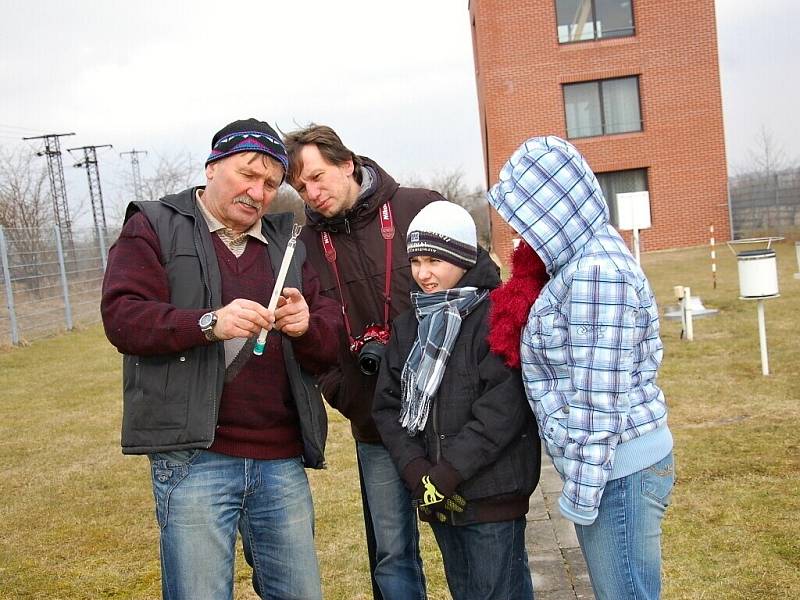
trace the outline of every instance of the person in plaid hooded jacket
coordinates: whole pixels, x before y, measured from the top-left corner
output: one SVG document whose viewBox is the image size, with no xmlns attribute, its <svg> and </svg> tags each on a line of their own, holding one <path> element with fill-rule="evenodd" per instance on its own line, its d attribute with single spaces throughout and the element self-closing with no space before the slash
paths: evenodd
<svg viewBox="0 0 800 600">
<path fill-rule="evenodd" d="M 667 422 L 667 407 L 656 377 L 663 355 L 656 302 L 647 278 L 610 222 L 608 209 L 599 184 L 583 156 L 570 143 L 554 136 L 531 138 L 518 148 L 501 170 L 498 183 L 488 192 L 488 201 L 543 261 L 550 278 L 531 307 L 519 342 L 525 390 L 538 422 L 540 436 L 564 483 L 558 506 L 562 515 L 574 523 L 597 598 L 657 598 L 660 594 L 660 525 L 674 485 L 672 438 Z"/>
</svg>

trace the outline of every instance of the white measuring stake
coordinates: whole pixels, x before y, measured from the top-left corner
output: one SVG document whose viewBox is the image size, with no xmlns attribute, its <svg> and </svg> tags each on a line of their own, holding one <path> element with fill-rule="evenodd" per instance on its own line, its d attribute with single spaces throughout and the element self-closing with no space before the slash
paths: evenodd
<svg viewBox="0 0 800 600">
<path fill-rule="evenodd" d="M 712 281 L 713 289 L 716 289 L 717 285 L 717 279 L 716 272 L 717 274 L 716 263 L 715 238 L 714 231 L 714 225 L 711 225 L 709 229 L 710 231 L 711 263 L 712 277 Z"/>
<path fill-rule="evenodd" d="M 296 240 L 301 230 L 301 225 L 294 224 L 291 237 L 287 244 L 285 253 L 283 257 L 268 306 L 268 310 L 275 312 L 279 298 L 281 294 L 290 263 L 292 259 L 296 244 Z M 259 334 L 257 341 L 253 350 L 253 354 L 258 356 L 262 355 L 265 348 L 268 331 L 267 329 L 262 328 Z"/>
<path fill-rule="evenodd" d="M 691 303 L 691 289 L 688 287 L 684 287 L 684 296 L 682 301 L 685 326 L 685 334 L 687 341 L 693 341 L 693 323 Z"/>
<path fill-rule="evenodd" d="M 764 302 L 763 298 L 757 301 L 758 325 L 761 357 L 762 369 L 762 373 L 765 377 L 769 375 L 769 366 L 767 344 L 765 321 Z"/>
</svg>

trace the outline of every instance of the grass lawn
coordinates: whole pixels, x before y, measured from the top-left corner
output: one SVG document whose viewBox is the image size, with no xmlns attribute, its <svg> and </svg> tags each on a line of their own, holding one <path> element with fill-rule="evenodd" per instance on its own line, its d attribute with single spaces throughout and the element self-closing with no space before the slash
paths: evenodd
<svg viewBox="0 0 800 600">
<path fill-rule="evenodd" d="M 660 378 L 671 410 L 670 423 L 675 439 L 678 481 L 663 529 L 665 599 L 800 598 L 800 346 L 797 315 L 800 311 L 800 281 L 792 277 L 797 268 L 793 244 L 778 245 L 781 298 L 766 301 L 771 376 L 761 376 L 755 303 L 739 300 L 735 257 L 722 246 L 719 253 L 718 288 L 712 291 L 707 249 L 645 254 L 642 261 L 662 306 L 672 303 L 672 286 L 687 285 L 709 306 L 721 309 L 719 316 L 694 322 L 695 342 L 681 341 L 679 321 L 661 322 L 667 354 Z M 146 458 L 122 456 L 118 448 L 121 407 L 120 357 L 106 341 L 100 328 L 93 327 L 0 353 L 0 599 L 150 599 L 160 597 L 157 533 Z M 310 471 L 317 517 L 317 541 L 326 599 L 370 598 L 353 443 L 345 420 L 331 412 L 327 471 Z M 421 527 L 431 599 L 448 598 L 437 551 L 426 526 Z M 236 598 L 253 598 L 247 567 L 239 557 Z"/>
</svg>

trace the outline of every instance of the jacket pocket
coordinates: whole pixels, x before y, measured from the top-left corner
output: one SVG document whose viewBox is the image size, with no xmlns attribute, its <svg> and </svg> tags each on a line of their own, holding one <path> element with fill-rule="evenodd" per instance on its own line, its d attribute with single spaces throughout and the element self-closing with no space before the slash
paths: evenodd
<svg viewBox="0 0 800 600">
<path fill-rule="evenodd" d="M 493 463 L 487 466 L 459 486 L 458 490 L 465 499 L 472 500 L 487 499 L 504 496 L 527 496 L 532 493 L 539 478 L 540 461 L 536 459 L 540 456 L 533 444 L 538 445 L 538 437 L 533 438 L 526 432 L 511 443 L 504 453 Z M 447 458 L 446 450 L 443 455 Z"/>
<path fill-rule="evenodd" d="M 547 348 L 553 345 L 551 339 L 553 334 L 556 315 L 555 311 L 548 308 L 549 312 L 541 314 L 531 314 L 528 319 L 524 333 L 524 342 L 527 343 L 533 352 L 538 358 L 542 359 Z"/>
<path fill-rule="evenodd" d="M 188 476 L 191 464 L 201 452 L 200 450 L 184 450 L 172 452 L 158 453 L 149 455 L 151 466 L 151 474 L 156 507 L 156 514 L 159 527 L 163 529 L 168 523 L 171 496 L 175 490 Z"/>
<path fill-rule="evenodd" d="M 647 468 L 642 470 L 641 475 L 642 495 L 655 502 L 663 508 L 665 508 L 670 504 L 675 474 L 673 457 L 672 452 L 663 459 Z"/>
<path fill-rule="evenodd" d="M 206 306 L 208 300 L 205 296 L 204 286 L 195 284 L 204 279 L 200 261 L 194 246 L 182 246 L 173 249 L 169 259 L 165 261 L 165 268 L 169 282 L 175 282 L 170 287 L 170 303 L 180 308 L 194 308 Z M 186 286 L 177 282 L 187 282 Z"/>
<path fill-rule="evenodd" d="M 190 382 L 188 378 L 189 360 L 185 354 L 180 354 L 140 357 L 135 357 L 135 373 L 133 389 L 125 391 L 125 415 L 130 418 L 133 428 L 146 430 L 169 429 L 185 429 L 187 422 Z"/>
</svg>

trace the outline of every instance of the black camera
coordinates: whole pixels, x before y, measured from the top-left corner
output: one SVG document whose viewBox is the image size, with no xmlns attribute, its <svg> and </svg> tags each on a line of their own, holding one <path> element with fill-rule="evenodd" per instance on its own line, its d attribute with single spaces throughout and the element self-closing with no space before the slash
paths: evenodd
<svg viewBox="0 0 800 600">
<path fill-rule="evenodd" d="M 385 348 L 389 341 L 390 333 L 388 326 L 372 324 L 366 327 L 362 335 L 355 338 L 352 342 L 350 348 L 351 352 L 357 354 L 359 367 L 362 373 L 366 375 L 376 375 L 379 370 L 381 361 L 385 353 Z"/>
</svg>

